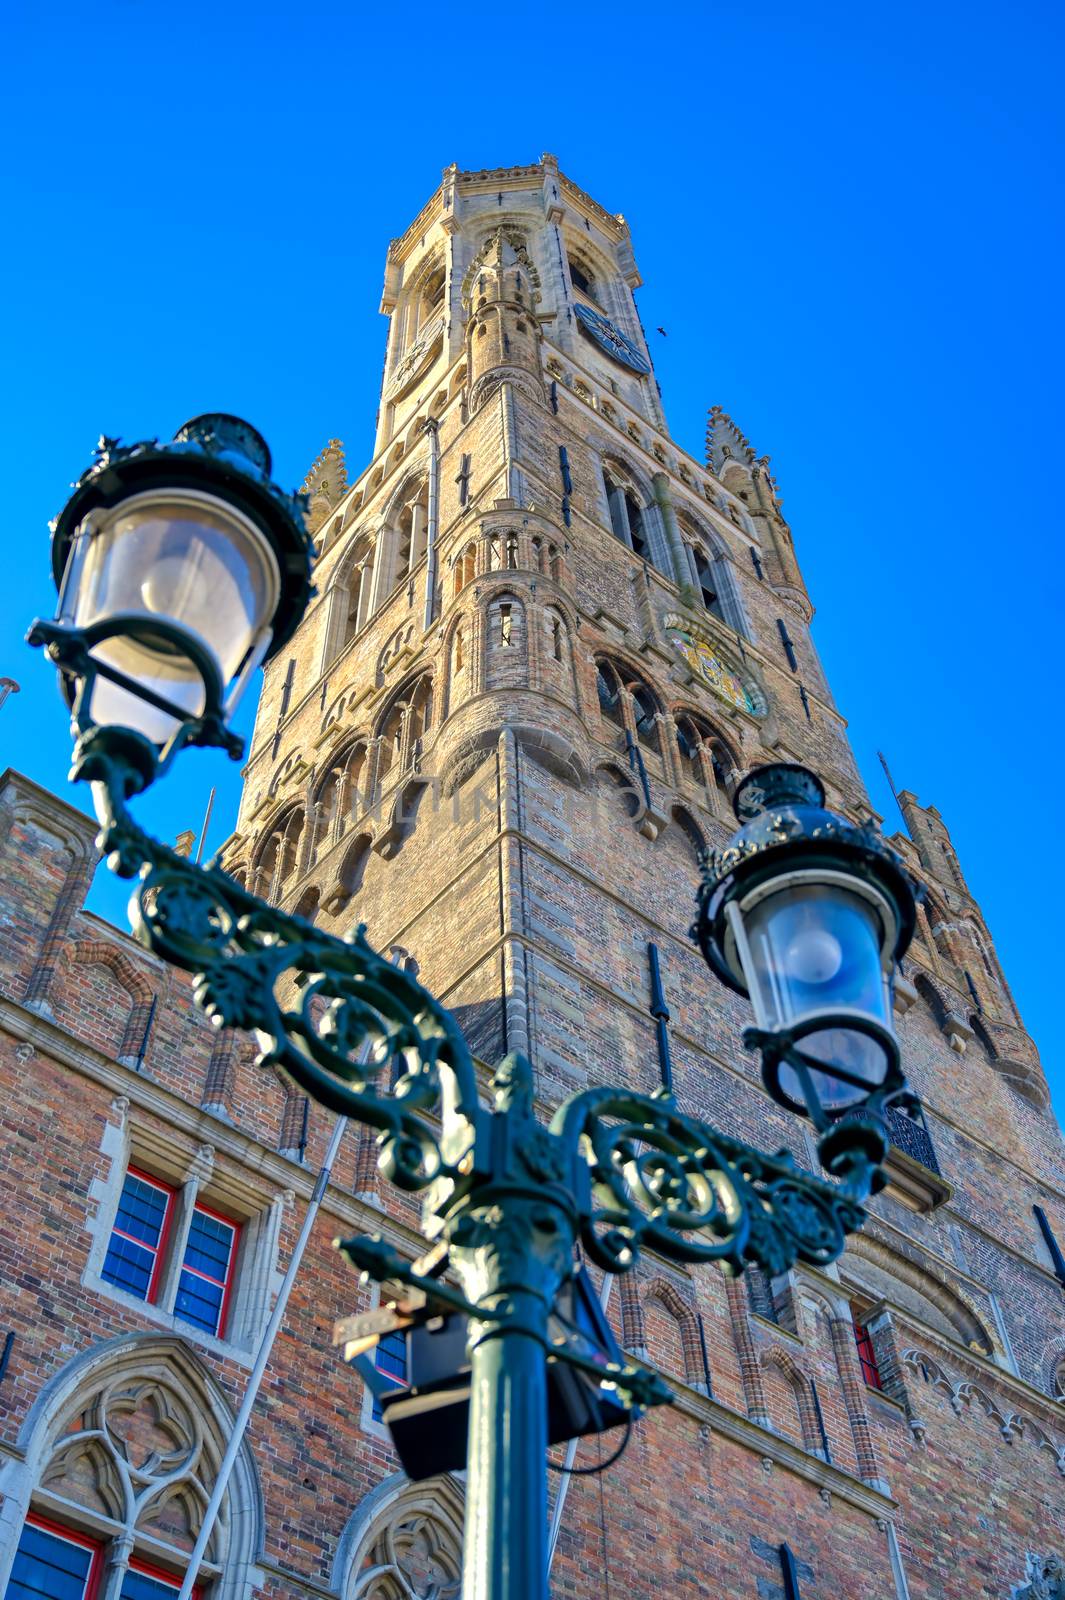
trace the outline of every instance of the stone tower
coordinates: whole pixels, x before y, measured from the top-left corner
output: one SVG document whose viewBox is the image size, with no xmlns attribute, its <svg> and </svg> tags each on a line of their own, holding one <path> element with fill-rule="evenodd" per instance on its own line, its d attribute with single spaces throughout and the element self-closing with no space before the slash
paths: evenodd
<svg viewBox="0 0 1065 1600">
<path fill-rule="evenodd" d="M 531 1058 L 542 1115 L 581 1086 L 620 1081 L 649 1092 L 670 1075 L 682 1109 L 763 1146 L 815 1160 L 801 1124 L 773 1105 L 740 1041 L 748 1007 L 713 981 L 689 937 L 699 850 L 733 831 L 729 797 L 739 773 L 772 758 L 815 767 L 834 810 L 861 821 L 870 804 L 809 632 L 813 611 L 769 464 L 721 409 L 711 411 L 705 465 L 671 440 L 633 293 L 640 283 L 627 224 L 581 191 L 547 154 L 534 165 L 468 173 L 449 166 L 432 198 L 387 252 L 382 308 L 390 327 L 372 460 L 354 474 L 332 438 L 308 474 L 318 593 L 290 647 L 268 667 L 226 867 L 260 893 L 340 934 L 364 921 L 377 948 L 399 948 L 458 1017 L 486 1074 L 508 1049 Z M 678 1400 L 640 1421 L 624 1456 L 603 1476 L 568 1479 L 551 1589 L 579 1600 L 754 1600 L 992 1600 L 1054 1594 L 1053 1558 L 1065 1555 L 1065 1216 L 1062 1150 L 1040 1066 L 939 812 L 902 793 L 909 836 L 893 840 L 929 893 L 897 997 L 904 1064 L 924 1113 L 893 1119 L 889 1186 L 838 1268 L 738 1281 L 653 1260 L 613 1284 L 607 1309 L 623 1345 L 667 1374 Z M 177 981 L 77 909 L 87 881 L 86 841 L 73 814 L 9 774 L 1 896 L 24 892 L 38 923 L 0 915 L 4 994 L 30 1129 L 43 1103 L 70 1117 L 64 1193 L 71 1283 L 57 1291 L 67 1346 L 50 1339 L 35 1300 L 24 1322 L 28 1357 L 7 1431 L 6 1524 L 17 1530 L 27 1510 L 62 1522 L 89 1477 L 68 1472 L 62 1374 L 133 1339 L 211 1412 L 205 1451 L 238 1399 L 253 1340 L 309 1191 L 331 1119 L 253 1068 L 242 1040 L 209 1041 Z M 370 1138 L 350 1132 L 250 1440 L 205 1598 L 291 1595 L 376 1600 L 456 1597 L 461 1482 L 406 1486 L 356 1379 L 328 1347 L 330 1320 L 358 1305 L 356 1283 L 328 1250 L 331 1234 L 381 1228 L 410 1255 L 417 1253 L 417 1209 L 378 1179 Z M 232 1323 L 205 1341 L 173 1312 L 165 1262 L 157 1306 L 107 1286 L 105 1257 L 127 1166 L 241 1224 L 241 1264 Z M 130 1019 L 111 1027 L 106 985 L 124 985 Z M 165 980 L 165 1037 L 146 1010 Z M 590 1441 L 577 1464 L 594 1467 L 601 1447 Z"/>
<path fill-rule="evenodd" d="M 314 509 L 319 597 L 290 648 L 268 671 L 230 863 L 259 890 L 340 930 L 364 920 L 379 946 L 400 945 L 457 1015 L 484 1063 L 515 1047 L 530 1055 L 545 1112 L 578 1085 L 619 1080 L 650 1090 L 671 1070 L 681 1106 L 772 1147 L 787 1142 L 808 1160 L 803 1130 L 768 1102 L 738 1041 L 746 1007 L 711 982 L 687 936 L 698 850 L 732 830 L 729 794 L 737 774 L 766 759 L 799 759 L 820 772 L 832 807 L 858 821 L 870 805 L 810 634 L 811 606 L 769 466 L 720 407 L 711 410 L 705 466 L 672 442 L 633 294 L 640 282 L 626 220 L 603 209 L 544 157 L 536 165 L 467 174 L 448 167 L 438 191 L 388 252 L 382 306 L 390 327 L 373 460 L 345 490 L 340 459 Z M 606 1485 L 616 1511 L 657 1529 L 671 1594 L 751 1594 L 781 1578 L 777 1545 L 786 1541 L 810 1571 L 801 1593 L 948 1595 L 935 1549 L 956 1540 L 968 1571 L 1023 1571 L 1022 1545 L 1061 1544 L 1062 1429 L 1052 1430 L 1054 1375 L 1065 1349 L 1062 1289 L 1033 1207 L 1062 1170 L 1044 1079 L 939 814 L 902 796 L 911 838 L 896 841 L 930 893 L 899 998 L 905 1065 L 924 1102 L 924 1120 L 896 1118 L 891 1187 L 838 1272 L 739 1285 L 666 1267 L 614 1292 L 619 1333 L 682 1382 L 687 1413 L 645 1422 L 637 1459 Z M 601 1562 L 588 1489 L 575 1489 L 556 1560 L 570 1577 Z M 647 1593 L 641 1542 L 613 1526 L 608 1567 L 618 1592 Z M 763 1510 L 738 1536 L 728 1532 L 742 1502 Z M 998 1485 L 1015 1472 L 1012 1533 Z M 962 1458 L 978 1467 L 951 1488 L 949 1464 Z M 943 1470 L 949 1478 L 934 1509 L 924 1489 Z"/>
</svg>

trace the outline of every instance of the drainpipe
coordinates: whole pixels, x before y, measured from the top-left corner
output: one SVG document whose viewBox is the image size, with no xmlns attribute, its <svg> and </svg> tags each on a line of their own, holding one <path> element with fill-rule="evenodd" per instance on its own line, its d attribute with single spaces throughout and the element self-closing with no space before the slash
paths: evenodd
<svg viewBox="0 0 1065 1600">
<path fill-rule="evenodd" d="M 429 440 L 429 463 L 428 486 L 426 583 L 423 631 L 428 631 L 433 621 L 435 605 L 435 592 L 437 576 L 437 549 L 439 482 L 439 448 L 438 425 L 435 419 L 429 418 L 423 426 Z"/>
<path fill-rule="evenodd" d="M 319 1173 L 300 1233 L 293 1251 L 272 1313 L 262 1337 L 241 1405 L 206 1508 L 198 1538 L 190 1556 L 178 1600 L 190 1600 L 198 1571 L 204 1557 L 247 1427 L 272 1350 L 275 1338 L 285 1313 L 290 1292 L 321 1205 L 347 1123 L 347 1118 L 339 1117 L 336 1122 L 323 1167 Z"/>
</svg>

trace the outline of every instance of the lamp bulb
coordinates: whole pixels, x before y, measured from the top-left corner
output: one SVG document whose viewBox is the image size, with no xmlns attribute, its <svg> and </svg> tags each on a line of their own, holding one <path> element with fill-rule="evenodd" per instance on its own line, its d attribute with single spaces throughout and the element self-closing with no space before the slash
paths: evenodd
<svg viewBox="0 0 1065 1600">
<path fill-rule="evenodd" d="M 807 931 L 797 936 L 788 944 L 785 959 L 788 975 L 803 985 L 822 985 L 833 979 L 840 971 L 843 961 L 843 951 L 839 939 L 826 929 L 821 928 Z"/>
</svg>

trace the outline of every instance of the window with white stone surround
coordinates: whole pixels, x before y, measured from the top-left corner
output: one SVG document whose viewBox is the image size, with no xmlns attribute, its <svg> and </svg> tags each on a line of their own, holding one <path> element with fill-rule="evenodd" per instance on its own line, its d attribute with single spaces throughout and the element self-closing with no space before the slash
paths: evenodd
<svg viewBox="0 0 1065 1600">
<path fill-rule="evenodd" d="M 251 1352 L 267 1319 L 281 1278 L 278 1255 L 281 1220 L 290 1195 L 263 1195 L 239 1175 L 220 1172 L 210 1145 L 183 1159 L 163 1129 L 130 1116 L 128 1103 L 121 1099 L 112 1103 L 120 1121 L 107 1123 L 101 1147 L 107 1170 L 91 1184 L 88 1227 L 92 1240 L 82 1276 L 86 1287 L 141 1311 L 149 1320 L 217 1350 Z"/>
</svg>

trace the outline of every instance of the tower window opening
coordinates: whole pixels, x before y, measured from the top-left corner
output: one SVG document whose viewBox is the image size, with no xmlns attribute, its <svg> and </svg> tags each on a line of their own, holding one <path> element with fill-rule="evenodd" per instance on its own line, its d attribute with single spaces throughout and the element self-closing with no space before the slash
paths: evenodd
<svg viewBox="0 0 1065 1600">
<path fill-rule="evenodd" d="M 640 742 L 657 752 L 658 748 L 657 725 L 657 709 L 653 699 L 648 691 L 641 687 L 636 687 L 632 694 L 635 729 Z"/>
<path fill-rule="evenodd" d="M 683 761 L 693 765 L 697 763 L 700 741 L 698 731 L 694 725 L 686 719 L 678 720 L 676 727 L 678 747 Z"/>
<path fill-rule="evenodd" d="M 642 511 L 631 492 L 625 492 L 625 504 L 628 517 L 632 548 L 639 557 L 646 561 L 650 560 L 649 546 L 643 525 Z"/>
<path fill-rule="evenodd" d="M 395 579 L 397 583 L 408 575 L 411 566 L 413 513 L 411 507 L 406 507 L 401 514 L 399 524 L 396 557 Z"/>
<path fill-rule="evenodd" d="M 693 552 L 698 584 L 704 608 L 721 620 L 725 620 L 717 590 L 717 583 L 710 564 L 703 550 L 695 549 Z"/>
<path fill-rule="evenodd" d="M 562 623 L 560 618 L 552 615 L 551 622 L 552 656 L 556 662 L 561 662 L 563 658 L 562 643 Z"/>
<path fill-rule="evenodd" d="M 569 263 L 571 280 L 574 288 L 590 298 L 595 298 L 595 282 L 593 276 L 577 263 L 571 259 Z"/>
<path fill-rule="evenodd" d="M 499 642 L 502 647 L 509 647 L 512 643 L 512 606 L 508 603 L 502 603 L 499 608 L 499 619 L 500 623 Z"/>
<path fill-rule="evenodd" d="M 464 651 L 462 630 L 458 629 L 455 634 L 454 649 L 454 670 L 456 673 L 463 670 L 464 660 Z"/>
<path fill-rule="evenodd" d="M 597 693 L 601 713 L 624 731 L 625 725 L 620 680 L 612 667 L 607 662 L 599 662 L 597 666 Z"/>
<path fill-rule="evenodd" d="M 536 571 L 543 573 L 545 570 L 544 548 L 542 541 L 535 536 L 531 541 L 530 547 L 532 558 L 532 564 Z"/>
<path fill-rule="evenodd" d="M 516 569 L 518 565 L 518 540 L 516 535 L 511 534 L 507 536 L 505 543 L 505 549 L 506 567 L 511 570 Z"/>
<path fill-rule="evenodd" d="M 456 596 L 469 584 L 473 582 L 476 574 L 476 547 L 474 543 L 470 543 L 455 561 L 455 592 Z"/>
<path fill-rule="evenodd" d="M 854 1333 L 863 1379 L 866 1385 L 881 1390 L 883 1385 L 871 1336 L 865 1325 L 858 1320 L 857 1316 L 853 1316 Z"/>
</svg>

